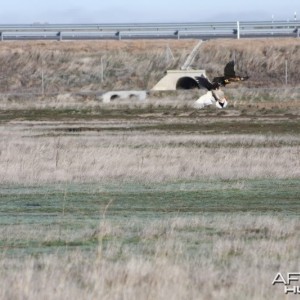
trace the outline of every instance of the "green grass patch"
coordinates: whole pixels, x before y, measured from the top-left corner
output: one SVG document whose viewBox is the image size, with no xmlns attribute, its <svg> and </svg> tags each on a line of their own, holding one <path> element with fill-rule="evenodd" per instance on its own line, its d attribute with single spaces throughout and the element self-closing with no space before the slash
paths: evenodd
<svg viewBox="0 0 300 300">
<path fill-rule="evenodd" d="M 113 241 L 126 245 L 130 244 L 150 247 L 147 251 L 151 251 L 152 242 L 163 238 L 166 234 L 166 229 L 158 229 L 145 238 L 141 232 L 156 222 L 162 222 L 170 218 L 200 218 L 204 216 L 212 220 L 218 217 L 224 218 L 228 216 L 243 217 L 248 215 L 280 217 L 284 219 L 298 217 L 300 212 L 299 191 L 299 180 L 250 180 L 242 181 L 180 182 L 150 185 L 133 183 L 100 185 L 96 184 L 79 184 L 36 186 L 2 186 L 0 202 L 1 207 L 0 216 L 0 222 L 4 232 L 1 237 L 0 248 L 15 252 L 23 251 L 35 253 L 41 251 L 55 251 L 59 248 L 63 249 L 78 248 L 89 249 L 97 247 L 100 241 L 104 246 Z M 181 239 L 187 238 L 191 234 L 202 233 L 204 241 L 213 236 L 226 236 L 226 230 L 219 228 L 213 224 L 203 226 L 186 224 L 175 230 Z M 250 239 L 267 238 L 269 233 L 266 228 L 248 228 L 241 233 Z M 12 239 L 7 232 L 17 232 L 24 231 L 24 237 Z M 107 221 L 110 225 L 109 230 L 103 230 Z"/>
</svg>

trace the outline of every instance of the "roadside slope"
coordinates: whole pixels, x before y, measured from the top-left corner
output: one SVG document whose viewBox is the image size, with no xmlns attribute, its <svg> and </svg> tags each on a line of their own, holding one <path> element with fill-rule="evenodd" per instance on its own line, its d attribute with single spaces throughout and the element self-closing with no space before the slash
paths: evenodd
<svg viewBox="0 0 300 300">
<path fill-rule="evenodd" d="M 42 89 L 46 93 L 69 92 L 121 89 L 151 89 L 154 85 L 163 75 L 166 70 L 180 68 L 199 40 L 137 40 L 135 41 L 121 41 L 47 42 L 3 42 L 0 46 L 0 93 L 39 93 Z M 299 85 L 300 79 L 298 68 L 300 64 L 300 39 L 285 39 L 210 40 L 202 44 L 191 67 L 195 69 L 206 69 L 209 76 L 222 74 L 224 66 L 230 59 L 235 59 L 237 64 L 237 71 L 251 75 L 251 79 L 245 84 L 250 87 L 281 87 L 285 82 L 285 67 L 287 62 L 288 84 L 294 86 Z"/>
</svg>

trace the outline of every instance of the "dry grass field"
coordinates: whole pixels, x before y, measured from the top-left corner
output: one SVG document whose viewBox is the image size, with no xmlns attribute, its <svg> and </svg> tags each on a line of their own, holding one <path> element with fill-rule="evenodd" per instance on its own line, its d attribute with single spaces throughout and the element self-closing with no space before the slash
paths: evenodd
<svg viewBox="0 0 300 300">
<path fill-rule="evenodd" d="M 282 124 L 272 124 L 274 120 L 266 122 L 262 121 L 249 125 L 250 119 L 242 120 L 236 125 L 237 120 L 233 118 L 225 120 L 205 120 L 213 123 L 202 124 L 202 119 L 174 124 L 176 118 L 166 118 L 167 123 L 160 124 L 158 120 L 140 121 L 87 121 L 83 123 L 73 122 L 46 122 L 42 124 L 38 122 L 23 123 L 18 121 L 7 128 L 2 128 L 0 145 L 1 153 L 1 160 L 0 183 L 35 184 L 58 182 L 99 182 L 116 180 L 127 181 L 157 182 L 177 180 L 237 179 L 274 178 L 298 178 L 300 174 L 299 148 L 300 144 L 299 132 L 300 128 L 293 118 L 292 121 L 283 120 Z M 272 126 L 284 130 L 284 125 L 297 132 L 297 136 L 286 132 L 272 135 Z M 266 132 L 259 134 L 251 132 L 267 125 Z M 238 127 L 244 128 L 246 132 L 237 134 L 232 132 Z M 218 125 L 221 129 L 219 133 L 213 132 L 218 130 Z"/>
<path fill-rule="evenodd" d="M 151 41 L 70 43 L 66 42 L 0 43 L 1 73 L 0 126 L 0 299 L 222 299 L 295 299 L 296 295 L 285 295 L 283 285 L 271 285 L 276 273 L 300 272 L 299 248 L 300 180 L 300 95 L 298 70 L 291 66 L 288 86 L 282 84 L 280 70 L 288 47 L 294 63 L 299 65 L 299 40 L 262 41 L 211 41 L 204 43 L 196 60 L 194 68 L 204 65 L 211 74 L 234 54 L 242 71 L 254 72 L 254 68 L 267 68 L 264 87 L 258 75 L 243 88 L 227 88 L 226 94 L 230 100 L 227 110 L 219 110 L 214 107 L 198 110 L 192 105 L 203 91 L 181 91 L 169 93 L 150 92 L 146 102 L 118 100 L 108 104 L 100 103 L 97 91 L 108 88 L 150 88 L 164 68 L 180 66 L 196 41 L 160 41 L 150 48 Z M 102 79 L 95 67 L 101 63 L 101 57 L 106 59 L 106 77 Z M 173 50 L 175 61 L 166 62 L 165 52 L 166 44 Z M 45 78 L 45 93 L 41 95 L 41 67 Z M 221 63 L 209 64 L 208 53 Z M 263 67 L 262 62 L 264 57 L 270 58 Z M 83 90 L 95 92 L 84 95 Z"/>
<path fill-rule="evenodd" d="M 163 76 L 165 71 L 169 69 L 180 69 L 189 54 L 198 42 L 198 40 L 138 40 L 131 41 L 39 42 L 6 42 L 1 44 L 0 51 L 0 93 L 59 93 L 87 91 L 95 91 L 127 89 L 135 89 L 150 90 Z M 203 42 L 191 67 L 195 69 L 205 69 L 209 77 L 220 76 L 226 63 L 232 59 L 236 60 L 237 71 L 243 74 L 247 73 L 252 79 L 245 84 L 250 87 L 282 87 L 285 83 L 285 68 L 287 60 L 288 86 L 295 86 L 299 84 L 300 77 L 298 67 L 300 63 L 300 39 L 286 39 L 212 40 Z"/>
</svg>

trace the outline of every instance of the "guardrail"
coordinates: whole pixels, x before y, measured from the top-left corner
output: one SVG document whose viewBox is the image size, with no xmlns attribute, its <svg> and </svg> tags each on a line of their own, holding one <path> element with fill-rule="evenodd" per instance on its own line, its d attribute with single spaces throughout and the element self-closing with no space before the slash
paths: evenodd
<svg viewBox="0 0 300 300">
<path fill-rule="evenodd" d="M 175 38 L 179 39 L 188 38 L 199 38 L 203 39 L 218 38 L 230 38 L 265 37 L 299 37 L 300 25 L 300 21 L 294 20 L 292 21 L 269 21 L 247 22 L 210 22 L 188 23 L 142 23 L 120 24 L 19 24 L 0 24 L 0 40 L 35 40 L 39 39 L 58 40 L 95 39 L 118 39 L 161 38 Z"/>
</svg>

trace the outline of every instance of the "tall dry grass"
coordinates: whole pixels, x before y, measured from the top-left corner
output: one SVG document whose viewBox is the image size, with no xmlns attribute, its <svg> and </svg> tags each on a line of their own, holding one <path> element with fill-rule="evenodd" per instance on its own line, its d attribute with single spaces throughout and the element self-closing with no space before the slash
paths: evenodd
<svg viewBox="0 0 300 300">
<path fill-rule="evenodd" d="M 189 54 L 199 40 L 175 40 L 157 41 L 97 41 L 75 42 L 4 42 L 0 48 L 0 93 L 43 93 L 72 92 L 98 90 L 138 89 L 151 89 L 168 69 L 180 69 Z M 192 67 L 196 69 L 206 69 L 209 76 L 216 76 L 222 74 L 224 66 L 230 59 L 236 59 L 238 72 L 250 74 L 251 79 L 245 83 L 248 87 L 264 86 L 283 86 L 285 82 L 285 61 L 288 61 L 288 84 L 292 86 L 299 85 L 300 79 L 298 70 L 300 55 L 299 39 L 262 39 L 254 40 L 213 40 L 202 43 Z M 174 59 L 168 55 L 168 49 L 171 49 Z"/>
<path fill-rule="evenodd" d="M 288 74 L 288 83 L 292 85 L 299 85 L 300 81 L 300 76 L 298 71 L 298 67 L 300 63 L 300 43 L 299 39 L 279 39 L 264 39 L 224 40 L 220 41 L 216 40 L 211 40 L 203 44 L 199 50 L 198 56 L 195 60 L 193 67 L 201 66 L 207 70 L 207 74 L 212 77 L 216 76 L 220 76 L 223 72 L 224 65 L 229 61 L 234 59 L 236 63 L 236 72 L 243 75 L 248 74 L 251 79 L 244 84 L 253 87 L 258 86 L 267 87 L 281 86 L 285 84 L 285 75 L 286 69 Z"/>
<path fill-rule="evenodd" d="M 215 179 L 264 178 L 298 178 L 300 174 L 300 163 L 299 159 L 300 141 L 298 136 L 232 135 L 200 135 L 196 134 L 182 135 L 152 132 L 129 132 L 118 131 L 105 133 L 89 131 L 80 133 L 70 136 L 58 135 L 60 129 L 64 130 L 65 126 L 61 123 L 55 129 L 50 121 L 47 127 L 36 124 L 33 128 L 30 123 L 25 128 L 21 125 L 2 127 L 0 146 L 0 183 L 34 183 L 57 182 L 93 182 L 114 180 L 155 182 L 175 180 Z M 96 122 L 90 124 L 90 128 L 102 128 L 114 126 L 123 126 L 122 123 L 101 124 Z M 76 125 L 66 126 L 71 129 Z"/>
<path fill-rule="evenodd" d="M 148 89 L 153 86 L 166 69 L 172 68 L 182 63 L 190 50 L 196 42 L 191 40 L 183 43 L 177 43 L 173 41 L 124 41 L 120 42 L 112 41 L 95 41 L 93 42 L 66 42 L 62 43 L 52 42 L 42 42 L 6 43 L 0 47 L 0 92 L 41 93 L 43 88 L 45 93 L 69 92 L 97 90 L 140 89 Z M 168 45 L 173 49 L 175 60 L 169 60 L 166 55 Z"/>
<path fill-rule="evenodd" d="M 173 217 L 158 221 L 142 223 L 136 220 L 129 220 L 118 225 L 106 220 L 105 224 L 100 224 L 98 249 L 90 252 L 79 250 L 62 250 L 55 254 L 15 257 L 3 252 L 0 256 L 0 299 L 7 299 L 206 299 L 281 299 L 285 296 L 283 286 L 271 284 L 278 271 L 285 272 L 299 269 L 298 251 L 299 247 L 299 222 L 294 218 L 284 218 L 273 216 L 258 216 L 247 214 L 239 215 L 200 215 L 196 217 Z M 121 242 L 133 235 L 139 240 L 138 244 Z M 104 248 L 101 239 L 109 235 L 109 241 Z M 83 232 L 83 238 L 92 234 L 91 230 Z M 35 229 L 29 229 L 23 233 L 27 236 L 29 231 L 34 235 Z"/>
<path fill-rule="evenodd" d="M 144 101 L 129 99 L 114 100 L 109 103 L 102 103 L 102 98 L 103 92 L 69 93 L 63 92 L 59 94 L 45 95 L 35 94 L 37 95 L 27 94 L 0 94 L 0 110 L 23 110 L 27 111 L 31 109 L 37 110 L 50 109 L 67 109 L 94 110 L 96 112 L 102 109 L 146 109 L 157 108 L 170 109 L 170 113 L 175 109 L 187 109 L 193 112 L 195 102 L 198 98 L 206 93 L 206 90 L 199 90 L 169 91 L 165 92 L 155 91 L 150 91 Z M 225 94 L 229 102 L 227 111 L 231 108 L 241 109 L 246 107 L 249 111 L 249 105 L 255 107 L 256 111 L 262 108 L 271 109 L 274 107 L 284 109 L 287 113 L 290 109 L 294 114 L 299 112 L 300 87 L 264 88 L 250 88 L 239 86 L 231 86 L 224 89 Z"/>
<path fill-rule="evenodd" d="M 9 216 L 0 228 L 0 299 L 198 299 L 270 299 L 283 299 L 283 287 L 270 285 L 278 271 L 287 272 L 299 269 L 299 223 L 297 218 L 290 215 L 272 213 L 268 214 L 220 213 L 211 214 L 201 213 L 195 216 L 168 216 L 145 218 L 101 218 L 97 227 L 91 226 L 88 215 L 82 216 L 74 229 L 67 225 L 67 218 L 76 218 L 76 214 L 65 216 L 63 202 L 60 215 L 51 224 L 41 221 L 38 225 L 32 221 L 23 223 L 16 217 L 17 223 L 9 224 Z M 140 128 L 145 125 L 180 122 L 180 118 L 175 116 L 168 119 L 136 117 L 131 120 L 110 118 L 101 120 L 45 121 L 25 121 L 13 119 L 0 124 L 0 184 L 16 184 L 25 185 L 64 182 L 114 182 L 134 181 L 138 183 L 196 180 L 242 179 L 234 184 L 236 190 L 247 189 L 246 179 L 261 178 L 273 179 L 300 178 L 300 137 L 296 134 L 285 135 L 275 134 L 201 134 L 150 130 L 144 131 Z M 52 99 L 45 107 L 69 107 L 85 107 L 70 96 L 62 99 Z M 26 105 L 19 102 L 11 103 L 7 102 L 2 108 L 25 109 Z M 27 255 L 31 247 L 41 250 L 37 254 Z M 85 243 L 96 245 L 87 251 L 83 250 Z M 44 108 L 43 103 L 34 104 L 30 99 L 33 108 Z M 206 118 L 200 122 L 215 122 L 218 118 Z M 83 126 L 90 130 L 71 132 Z M 191 118 L 184 123 L 194 123 L 195 119 Z M 170 106 L 183 105 L 181 101 Z M 113 108 L 119 108 L 118 104 L 112 104 Z M 7 186 L 4 193 L 9 193 Z"/>
</svg>

